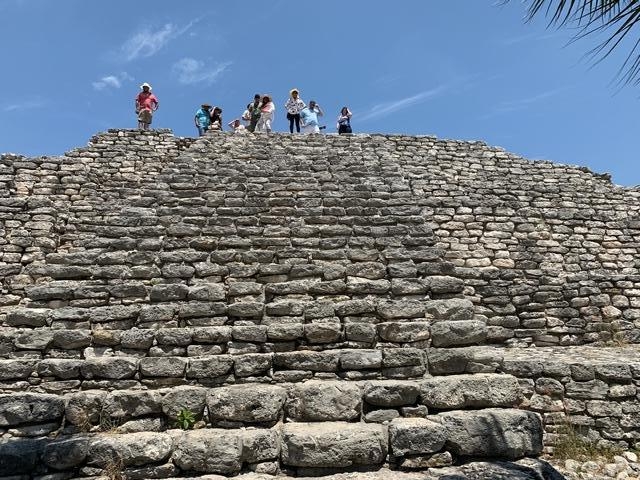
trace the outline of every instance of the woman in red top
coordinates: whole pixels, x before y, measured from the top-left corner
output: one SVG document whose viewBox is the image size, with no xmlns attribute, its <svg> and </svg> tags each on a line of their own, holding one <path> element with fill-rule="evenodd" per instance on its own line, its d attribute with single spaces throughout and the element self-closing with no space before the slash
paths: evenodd
<svg viewBox="0 0 640 480">
<path fill-rule="evenodd" d="M 135 105 L 136 113 L 138 116 L 138 128 L 144 130 L 148 130 L 152 120 L 153 113 L 158 109 L 159 105 L 157 97 L 151 92 L 152 88 L 149 84 L 145 82 L 139 87 L 143 90 L 137 95 Z"/>
</svg>

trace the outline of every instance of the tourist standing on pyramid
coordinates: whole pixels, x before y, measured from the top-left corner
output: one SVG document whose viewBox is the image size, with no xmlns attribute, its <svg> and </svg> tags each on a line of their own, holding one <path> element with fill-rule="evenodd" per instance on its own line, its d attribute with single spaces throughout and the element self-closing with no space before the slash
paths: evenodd
<svg viewBox="0 0 640 480">
<path fill-rule="evenodd" d="M 258 122 L 261 114 L 260 110 L 261 100 L 261 94 L 254 94 L 254 101 L 250 105 L 249 109 L 250 111 L 250 122 L 247 128 L 248 131 L 253 132 L 255 131 Z"/>
<path fill-rule="evenodd" d="M 289 122 L 290 133 L 293 133 L 294 121 L 297 133 L 300 133 L 300 111 L 305 108 L 305 104 L 303 100 L 299 97 L 299 91 L 295 88 L 290 91 L 290 96 L 288 100 L 285 105 L 287 112 L 287 118 Z"/>
<path fill-rule="evenodd" d="M 318 117 L 324 114 L 319 105 L 315 101 L 311 100 L 308 106 L 301 110 L 300 115 L 302 123 L 302 129 L 304 134 L 316 133 L 320 133 L 320 127 L 318 121 Z"/>
<path fill-rule="evenodd" d="M 222 131 L 223 130 L 222 125 L 222 110 L 221 108 L 216 106 L 216 108 L 215 106 L 211 115 L 211 121 L 210 130 Z"/>
<path fill-rule="evenodd" d="M 201 108 L 196 111 L 194 119 L 195 125 L 198 130 L 199 136 L 203 136 L 210 126 L 211 122 L 211 105 L 207 103 L 202 103 Z"/>
<path fill-rule="evenodd" d="M 337 125 L 338 133 L 341 134 L 352 133 L 352 129 L 350 124 L 350 120 L 352 116 L 352 114 L 349 109 L 345 105 L 341 110 L 337 120 Z"/>
<path fill-rule="evenodd" d="M 272 129 L 273 114 L 275 110 L 275 106 L 271 99 L 270 95 L 264 95 L 259 108 L 260 112 L 260 117 L 255 130 L 259 132 L 270 133 Z"/>
<path fill-rule="evenodd" d="M 153 113 L 159 108 L 159 102 L 156 96 L 151 92 L 152 88 L 151 85 L 145 82 L 140 87 L 142 91 L 137 95 L 135 103 L 135 110 L 138 117 L 138 129 L 148 130 L 150 125 L 152 122 Z"/>
</svg>

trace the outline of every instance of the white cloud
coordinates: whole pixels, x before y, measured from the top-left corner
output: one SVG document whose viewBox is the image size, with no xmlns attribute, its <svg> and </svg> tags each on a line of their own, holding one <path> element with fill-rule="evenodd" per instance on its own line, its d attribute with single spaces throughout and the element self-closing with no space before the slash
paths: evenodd
<svg viewBox="0 0 640 480">
<path fill-rule="evenodd" d="M 132 80 L 132 77 L 125 72 L 121 72 L 123 73 L 105 76 L 96 81 L 91 83 L 94 89 L 100 91 L 109 88 L 117 89 L 121 88 L 123 81 Z"/>
<path fill-rule="evenodd" d="M 26 100 L 18 103 L 10 104 L 3 107 L 3 112 L 10 112 L 22 110 L 27 110 L 43 108 L 47 104 L 43 100 L 37 99 L 29 99 L 31 100 Z"/>
<path fill-rule="evenodd" d="M 173 73 L 177 75 L 178 81 L 183 84 L 205 83 L 209 84 L 215 81 L 221 74 L 225 72 L 232 62 L 226 62 L 210 66 L 201 61 L 189 57 L 181 59 L 172 66 Z"/>
<path fill-rule="evenodd" d="M 145 28 L 131 36 L 121 47 L 121 52 L 122 58 L 126 61 L 132 61 L 139 58 L 146 58 L 154 55 L 172 40 L 177 38 L 187 32 L 200 19 L 196 19 L 180 29 L 176 24 L 168 23 L 158 29 Z"/>
<path fill-rule="evenodd" d="M 430 90 L 424 91 L 418 94 L 394 101 L 379 104 L 374 106 L 367 112 L 363 115 L 359 117 L 359 121 L 363 121 L 383 117 L 403 109 L 409 108 L 441 94 L 446 90 L 444 86 L 440 86 Z"/>
</svg>

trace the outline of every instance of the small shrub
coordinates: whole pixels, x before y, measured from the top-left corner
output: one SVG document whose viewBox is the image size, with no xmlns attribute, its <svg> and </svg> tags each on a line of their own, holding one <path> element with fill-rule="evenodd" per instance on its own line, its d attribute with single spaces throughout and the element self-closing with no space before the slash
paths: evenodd
<svg viewBox="0 0 640 480">
<path fill-rule="evenodd" d="M 600 445 L 584 437 L 575 426 L 565 422 L 558 430 L 559 438 L 554 446 L 553 453 L 554 458 L 560 460 L 572 459 L 581 461 L 585 460 L 594 460 L 601 458 L 611 461 L 615 455 L 619 455 L 622 451 L 621 449 Z"/>
<path fill-rule="evenodd" d="M 176 418 L 178 427 L 184 430 L 189 430 L 193 428 L 196 421 L 194 413 L 186 408 L 182 408 L 178 413 Z"/>
</svg>

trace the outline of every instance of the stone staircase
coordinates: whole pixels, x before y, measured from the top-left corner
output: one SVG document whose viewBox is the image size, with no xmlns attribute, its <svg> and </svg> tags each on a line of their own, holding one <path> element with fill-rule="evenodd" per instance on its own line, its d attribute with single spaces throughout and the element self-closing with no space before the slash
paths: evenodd
<svg viewBox="0 0 640 480">
<path fill-rule="evenodd" d="M 541 454 L 546 426 L 553 424 L 542 404 L 557 407 L 558 389 L 533 393 L 530 382 L 545 384 L 546 372 L 528 369 L 498 346 L 514 338 L 496 312 L 478 300 L 478 291 L 489 292 L 483 280 L 492 276 L 494 289 L 514 275 L 492 266 L 457 265 L 442 241 L 442 226 L 432 208 L 435 199 L 444 208 L 471 200 L 444 165 L 422 159 L 430 152 L 379 137 L 313 137 L 211 134 L 196 141 L 174 138 L 167 132 L 110 131 L 63 158 L 26 159 L 3 156 L 3 164 L 14 169 L 1 196 L 3 289 L 0 304 L 0 478 L 162 478 L 237 474 L 311 476 L 350 472 L 437 469 L 479 458 L 513 460 Z M 604 397 L 618 399 L 622 424 L 636 405 L 640 371 L 629 352 L 628 375 L 599 376 L 606 387 Z M 567 360 L 556 378 L 564 395 L 573 380 L 591 381 L 572 371 Z M 427 179 L 439 187 L 440 197 L 419 195 Z M 630 435 L 616 439 L 632 443 L 640 425 L 621 426 Z M 515 334 L 523 338 L 532 333 L 524 327 Z M 533 394 L 549 399 L 531 403 Z M 505 266 L 505 255 L 493 260 Z"/>
</svg>

